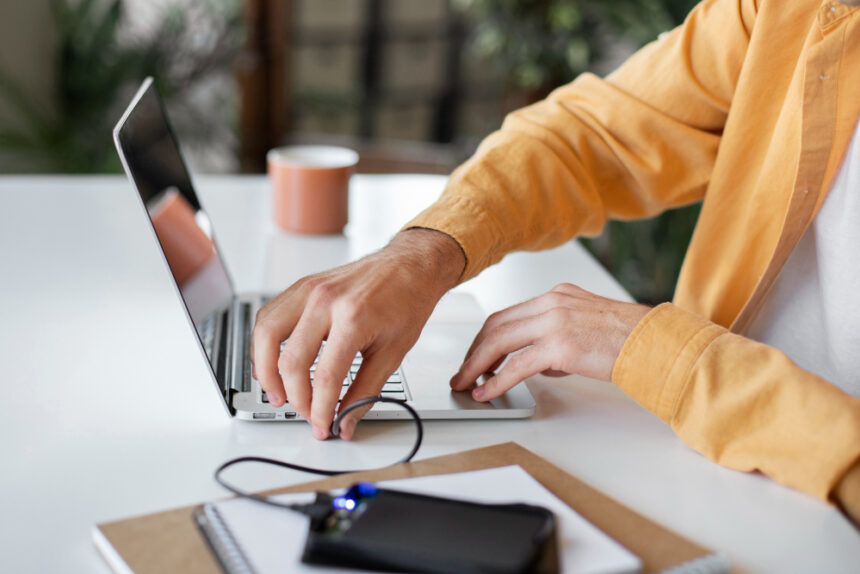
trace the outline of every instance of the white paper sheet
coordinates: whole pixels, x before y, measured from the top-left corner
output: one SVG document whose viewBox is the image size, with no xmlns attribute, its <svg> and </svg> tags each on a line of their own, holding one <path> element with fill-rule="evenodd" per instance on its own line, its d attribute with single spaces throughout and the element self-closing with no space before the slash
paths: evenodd
<svg viewBox="0 0 860 574">
<path fill-rule="evenodd" d="M 420 477 L 381 482 L 379 486 L 405 491 L 487 503 L 512 503 L 519 502 L 543 506 L 555 513 L 557 521 L 560 559 L 563 574 L 617 574 L 638 572 L 642 567 L 639 559 L 584 519 L 546 489 L 519 466 L 507 466 L 498 468 L 437 476 Z M 305 565 L 299 562 L 308 526 L 307 519 L 300 515 L 246 500 L 232 499 L 214 504 L 258 574 L 305 573 L 352 573 L 356 571 Z M 304 502 L 312 500 L 313 495 L 306 494 L 278 495 L 277 500 L 288 502 Z"/>
</svg>

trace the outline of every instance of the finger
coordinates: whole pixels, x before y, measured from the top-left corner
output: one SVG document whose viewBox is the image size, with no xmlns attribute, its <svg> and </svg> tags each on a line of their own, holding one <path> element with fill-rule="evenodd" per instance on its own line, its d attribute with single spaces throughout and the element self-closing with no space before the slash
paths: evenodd
<svg viewBox="0 0 860 574">
<path fill-rule="evenodd" d="M 487 333 L 463 364 L 457 374 L 452 378 L 451 385 L 454 390 L 463 390 L 474 384 L 479 376 L 491 371 L 493 367 L 497 368 L 501 361 L 509 354 L 531 345 L 547 331 L 548 327 L 546 323 L 547 315 L 543 313 L 535 316 L 531 316 L 501 324 Z"/>
<path fill-rule="evenodd" d="M 310 418 L 313 428 L 314 436 L 319 439 L 328 438 L 331 425 L 344 380 L 347 376 L 353 360 L 358 350 L 351 335 L 341 332 L 331 332 L 325 345 L 314 373 Z"/>
<path fill-rule="evenodd" d="M 286 397 L 297 413 L 306 419 L 310 419 L 310 406 L 312 389 L 310 379 L 310 369 L 317 355 L 328 330 L 328 316 L 322 311 L 309 308 L 304 313 L 281 351 L 278 363 L 279 376 L 286 391 Z"/>
<path fill-rule="evenodd" d="M 301 297 L 297 290 L 297 283 L 271 299 L 257 311 L 255 318 L 255 326 L 262 323 L 273 322 L 284 324 L 288 326 L 289 332 L 294 327 L 300 316 L 304 306 L 305 297 Z M 251 340 L 249 348 L 252 365 L 256 363 L 255 353 L 256 341 L 256 333 Z M 289 335 L 288 331 L 284 338 Z"/>
<path fill-rule="evenodd" d="M 399 361 L 392 352 L 385 357 L 378 354 L 371 354 L 364 356 L 361 366 L 346 394 L 341 401 L 340 410 L 342 411 L 351 404 L 361 399 L 378 396 L 389 375 L 396 370 Z M 358 422 L 374 405 L 370 404 L 359 408 L 345 416 L 340 423 L 340 437 L 346 440 L 351 440 Z"/>
<path fill-rule="evenodd" d="M 511 356 L 503 368 L 482 385 L 475 388 L 472 392 L 472 396 L 475 400 L 483 402 L 489 401 L 502 395 L 508 390 L 527 378 L 545 370 L 550 364 L 549 359 L 545 355 L 546 351 L 542 345 L 536 345 L 527 348 Z"/>
<path fill-rule="evenodd" d="M 492 314 L 485 322 L 466 354 L 464 361 L 468 359 L 477 347 L 484 339 L 488 333 L 502 324 L 542 313 L 550 308 L 563 305 L 567 294 L 557 291 L 552 291 L 541 295 Z"/>
<path fill-rule="evenodd" d="M 456 373 L 451 379 L 450 384 L 453 390 L 462 391 L 467 389 L 473 385 L 473 384 L 466 382 L 461 383 Z M 505 355 L 500 357 L 481 375 L 495 372 L 504 362 L 508 355 Z"/>
<path fill-rule="evenodd" d="M 259 314 L 253 330 L 250 353 L 253 365 L 254 378 L 258 380 L 268 398 L 269 402 L 275 406 L 280 406 L 286 398 L 283 383 L 278 371 L 278 363 L 281 352 L 281 344 L 292 333 L 301 314 L 301 304 L 284 308 L 280 314 L 263 317 Z"/>
</svg>

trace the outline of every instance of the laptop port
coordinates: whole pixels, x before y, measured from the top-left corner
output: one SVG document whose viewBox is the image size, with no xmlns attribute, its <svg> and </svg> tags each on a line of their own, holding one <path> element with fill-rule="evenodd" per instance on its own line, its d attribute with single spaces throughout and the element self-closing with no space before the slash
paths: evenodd
<svg viewBox="0 0 860 574">
<path fill-rule="evenodd" d="M 275 419 L 276 417 L 276 413 L 256 412 L 251 416 L 256 420 L 267 419 Z"/>
</svg>

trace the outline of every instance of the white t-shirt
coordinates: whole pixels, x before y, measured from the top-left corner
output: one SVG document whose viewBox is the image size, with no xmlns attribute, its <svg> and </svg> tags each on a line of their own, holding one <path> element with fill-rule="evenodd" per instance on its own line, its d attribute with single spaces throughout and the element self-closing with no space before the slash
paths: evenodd
<svg viewBox="0 0 860 574">
<path fill-rule="evenodd" d="M 751 338 L 780 349 L 801 367 L 829 381 L 851 395 L 860 397 L 860 124 L 858 124 L 835 182 L 819 212 L 790 256 L 746 334 Z"/>
</svg>

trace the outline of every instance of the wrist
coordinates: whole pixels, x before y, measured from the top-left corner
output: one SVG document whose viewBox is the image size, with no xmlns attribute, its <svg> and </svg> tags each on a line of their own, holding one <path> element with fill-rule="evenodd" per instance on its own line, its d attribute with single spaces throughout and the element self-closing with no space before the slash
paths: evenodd
<svg viewBox="0 0 860 574">
<path fill-rule="evenodd" d="M 440 290 L 439 296 L 458 284 L 466 265 L 466 256 L 460 244 L 450 236 L 442 232 L 426 228 L 412 228 L 399 232 L 391 241 L 386 249 L 392 255 L 401 258 L 402 262 L 422 274 Z"/>
</svg>

